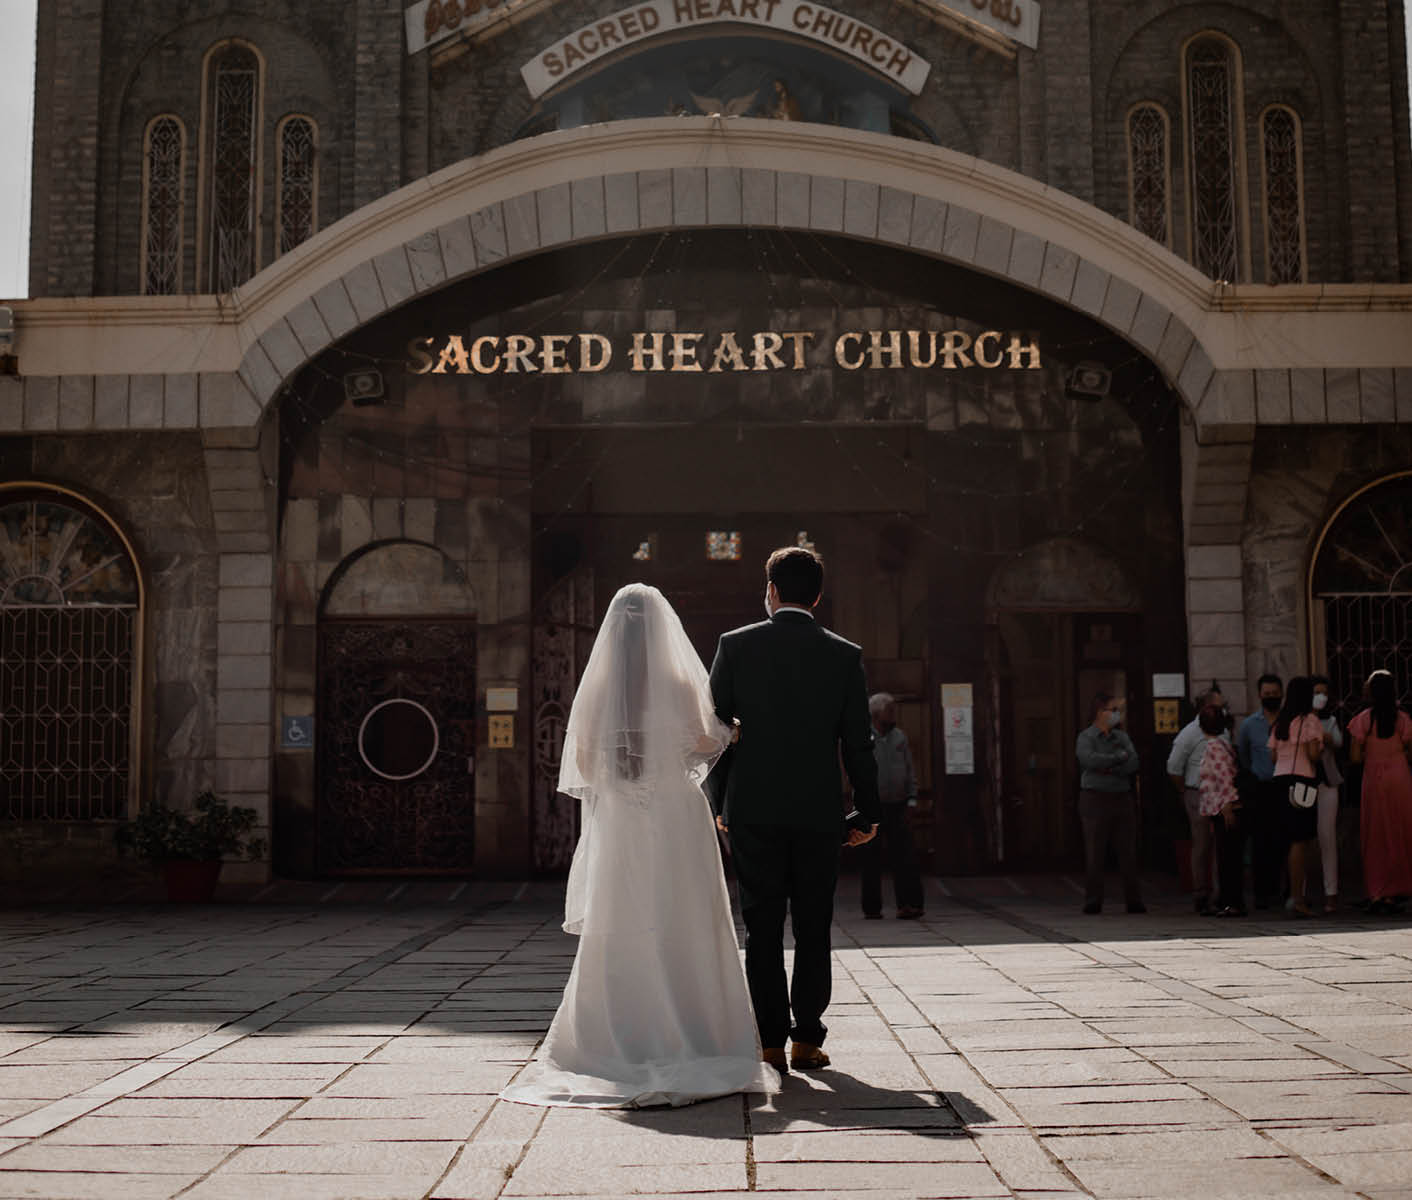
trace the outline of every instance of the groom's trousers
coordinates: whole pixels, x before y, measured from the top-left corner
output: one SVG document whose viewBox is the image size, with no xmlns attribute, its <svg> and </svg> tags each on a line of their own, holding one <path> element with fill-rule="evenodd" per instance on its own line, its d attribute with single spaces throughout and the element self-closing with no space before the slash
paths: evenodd
<svg viewBox="0 0 1412 1200">
<path fill-rule="evenodd" d="M 763 1048 L 783 1048 L 787 1039 L 821 1046 L 828 1030 L 821 1020 L 831 995 L 831 926 L 839 863 L 840 843 L 839 833 L 777 826 L 730 825 L 729 835 L 746 931 L 746 974 Z M 793 978 L 787 984 L 784 962 L 784 923 L 788 913 L 794 938 Z"/>
</svg>

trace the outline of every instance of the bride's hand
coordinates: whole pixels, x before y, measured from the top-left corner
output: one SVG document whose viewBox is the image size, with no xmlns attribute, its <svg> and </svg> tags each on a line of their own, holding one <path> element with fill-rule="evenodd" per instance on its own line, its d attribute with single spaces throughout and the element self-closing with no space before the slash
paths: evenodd
<svg viewBox="0 0 1412 1200">
<path fill-rule="evenodd" d="M 731 746 L 739 742 L 741 726 L 738 718 L 734 718 L 731 723 L 731 735 L 729 739 Z"/>
</svg>

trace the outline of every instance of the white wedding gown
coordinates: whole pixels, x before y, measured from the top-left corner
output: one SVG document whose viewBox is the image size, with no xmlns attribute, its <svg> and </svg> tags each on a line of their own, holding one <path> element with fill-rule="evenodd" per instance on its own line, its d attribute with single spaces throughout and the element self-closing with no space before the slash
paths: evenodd
<svg viewBox="0 0 1412 1200">
<path fill-rule="evenodd" d="M 535 1060 L 500 1094 L 507 1100 L 533 1104 L 609 1108 L 680 1105 L 737 1092 L 775 1092 L 780 1076 L 760 1059 L 758 1035 L 740 957 L 710 809 L 698 780 L 704 773 L 699 755 L 692 770 L 681 753 L 683 719 L 696 749 L 712 741 L 713 758 L 725 741 L 725 730 L 709 711 L 704 670 L 669 607 L 653 588 L 674 624 L 672 646 L 679 660 L 691 655 L 670 687 L 655 687 L 651 718 L 679 726 L 659 741 L 673 743 L 672 753 L 657 757 L 632 740 L 640 769 L 635 780 L 602 766 L 615 724 L 652 724 L 613 716 L 621 701 L 602 682 L 600 651 L 610 642 L 611 608 L 580 687 L 566 737 L 560 789 L 583 797 L 581 832 L 569 875 L 564 928 L 581 939 L 560 1006 Z M 649 661 L 659 665 L 665 653 L 657 646 Z"/>
</svg>

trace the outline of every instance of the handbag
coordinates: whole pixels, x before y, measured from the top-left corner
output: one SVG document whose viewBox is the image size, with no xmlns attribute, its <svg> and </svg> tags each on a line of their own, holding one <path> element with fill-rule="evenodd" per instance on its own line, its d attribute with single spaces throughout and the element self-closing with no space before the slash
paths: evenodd
<svg viewBox="0 0 1412 1200">
<path fill-rule="evenodd" d="M 1297 777 L 1290 782 L 1288 794 L 1289 803 L 1297 809 L 1306 810 L 1314 806 L 1317 799 L 1317 787 L 1314 781 Z"/>
</svg>

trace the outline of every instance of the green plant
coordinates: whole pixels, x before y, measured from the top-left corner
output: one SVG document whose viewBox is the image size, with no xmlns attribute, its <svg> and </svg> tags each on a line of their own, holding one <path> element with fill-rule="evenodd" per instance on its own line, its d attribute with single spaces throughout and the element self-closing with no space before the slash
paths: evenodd
<svg viewBox="0 0 1412 1200">
<path fill-rule="evenodd" d="M 246 807 L 231 807 L 209 790 L 196 797 L 193 810 L 179 810 L 155 802 L 143 807 L 136 818 L 122 827 L 119 833 L 120 844 L 140 857 L 156 862 L 176 861 L 213 861 L 239 855 L 253 860 L 263 856 L 266 846 L 265 840 L 247 837 L 259 818 L 256 810 Z"/>
</svg>

